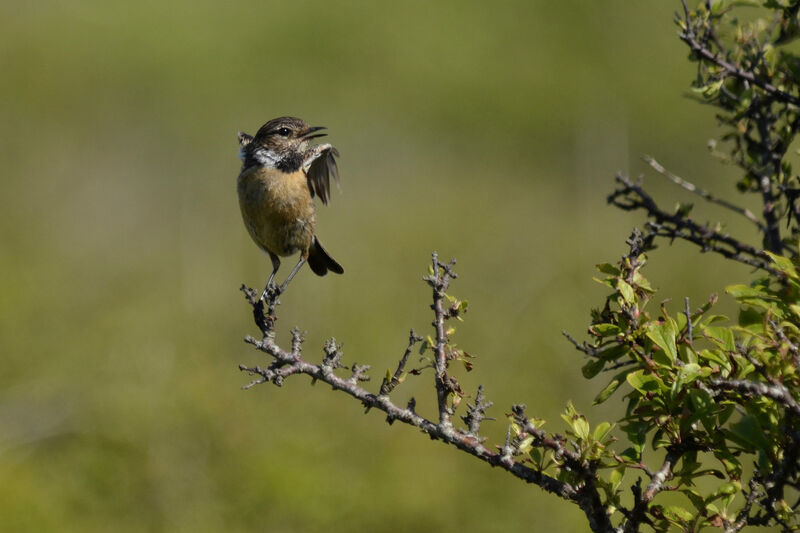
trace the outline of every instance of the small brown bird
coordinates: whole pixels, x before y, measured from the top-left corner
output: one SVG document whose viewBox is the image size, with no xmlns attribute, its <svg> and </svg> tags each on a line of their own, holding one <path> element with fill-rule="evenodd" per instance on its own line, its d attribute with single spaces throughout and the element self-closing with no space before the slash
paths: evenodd
<svg viewBox="0 0 800 533">
<path fill-rule="evenodd" d="M 281 117 L 269 121 L 260 128 L 254 137 L 242 132 L 238 134 L 243 165 L 237 181 L 238 196 L 244 223 L 252 239 L 271 259 L 273 269 L 261 298 L 266 295 L 280 266 L 280 258 L 300 252 L 299 261 L 281 286 L 274 289 L 281 294 L 302 265 L 307 261 L 315 275 L 324 276 L 329 270 L 340 275 L 344 271 L 341 265 L 328 254 L 315 235 L 315 208 L 313 200 L 315 193 L 325 205 L 330 197 L 330 176 L 338 183 L 338 170 L 335 158 L 340 154 L 331 144 L 310 145 L 311 140 L 326 135 L 318 132 L 325 127 L 311 127 L 301 119 L 290 117 Z"/>
</svg>

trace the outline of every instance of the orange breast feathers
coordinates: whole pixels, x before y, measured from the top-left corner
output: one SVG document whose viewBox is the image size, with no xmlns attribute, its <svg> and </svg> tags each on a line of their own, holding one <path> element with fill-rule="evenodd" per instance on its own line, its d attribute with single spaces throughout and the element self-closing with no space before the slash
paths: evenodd
<svg viewBox="0 0 800 533">
<path fill-rule="evenodd" d="M 249 233 L 258 246 L 279 256 L 287 256 L 299 251 L 306 257 L 313 238 L 315 221 L 315 210 L 308 186 L 308 180 L 302 169 L 290 174 L 273 168 L 257 167 L 246 171 L 239 176 L 237 186 L 242 215 Z"/>
</svg>

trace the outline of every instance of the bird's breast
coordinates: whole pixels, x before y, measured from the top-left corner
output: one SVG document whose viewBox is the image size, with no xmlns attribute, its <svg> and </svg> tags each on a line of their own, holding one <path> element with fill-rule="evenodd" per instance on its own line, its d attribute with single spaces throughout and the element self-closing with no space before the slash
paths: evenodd
<svg viewBox="0 0 800 533">
<path fill-rule="evenodd" d="M 259 246 L 278 255 L 289 255 L 299 250 L 306 251 L 310 245 L 315 223 L 315 212 L 305 173 L 301 169 L 295 172 L 287 173 L 276 168 L 256 167 L 241 172 L 237 182 L 238 193 L 243 219 L 250 235 Z"/>
</svg>

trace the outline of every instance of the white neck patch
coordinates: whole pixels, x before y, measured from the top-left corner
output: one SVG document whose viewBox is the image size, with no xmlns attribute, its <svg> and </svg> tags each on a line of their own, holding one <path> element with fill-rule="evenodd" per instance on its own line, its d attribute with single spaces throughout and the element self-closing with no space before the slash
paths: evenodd
<svg viewBox="0 0 800 533">
<path fill-rule="evenodd" d="M 276 167 L 279 161 L 279 157 L 275 153 L 264 148 L 258 148 L 251 153 L 255 161 L 260 165 L 272 168 Z M 246 155 L 244 147 L 240 147 L 238 155 L 240 159 L 244 160 Z"/>
</svg>

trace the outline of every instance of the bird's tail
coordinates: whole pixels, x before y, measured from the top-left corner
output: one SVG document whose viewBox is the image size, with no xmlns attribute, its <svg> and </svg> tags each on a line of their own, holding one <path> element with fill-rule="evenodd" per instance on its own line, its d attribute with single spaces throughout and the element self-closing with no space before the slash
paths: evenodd
<svg viewBox="0 0 800 533">
<path fill-rule="evenodd" d="M 342 266 L 328 254 L 315 235 L 309 250 L 308 263 L 313 272 L 320 276 L 324 276 L 329 270 L 338 274 L 343 274 L 344 270 Z"/>
</svg>

